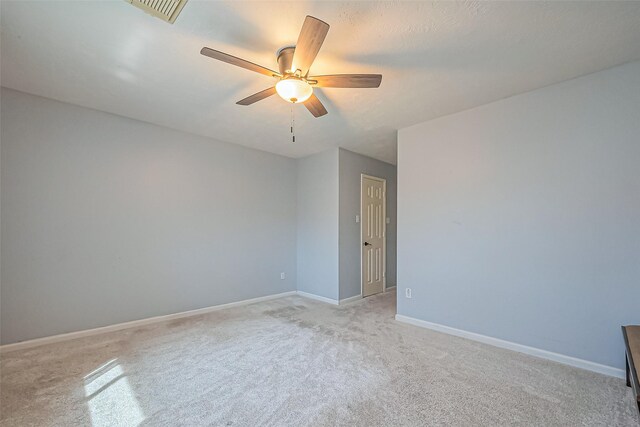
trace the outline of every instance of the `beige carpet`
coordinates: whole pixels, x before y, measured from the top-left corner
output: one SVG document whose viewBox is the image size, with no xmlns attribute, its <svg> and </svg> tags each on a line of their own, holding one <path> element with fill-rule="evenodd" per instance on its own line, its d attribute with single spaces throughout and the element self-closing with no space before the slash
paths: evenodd
<svg viewBox="0 0 640 427">
<path fill-rule="evenodd" d="M 206 425 L 227 426 L 344 426 L 513 425 L 601 425 L 638 426 L 638 415 L 624 381 L 395 322 L 395 295 L 385 293 L 340 308 L 295 296 L 160 324 L 4 354 L 1 361 L 1 418 L 3 426 L 102 426 L 135 425 L 190 426 Z"/>
</svg>

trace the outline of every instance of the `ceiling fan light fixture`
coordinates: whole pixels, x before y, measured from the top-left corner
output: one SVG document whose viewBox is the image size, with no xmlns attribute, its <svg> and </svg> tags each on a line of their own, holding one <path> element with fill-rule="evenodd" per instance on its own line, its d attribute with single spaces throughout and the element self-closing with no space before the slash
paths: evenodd
<svg viewBox="0 0 640 427">
<path fill-rule="evenodd" d="M 378 74 L 347 74 L 319 75 L 309 74 L 310 69 L 326 37 L 329 27 L 327 23 L 311 16 L 306 16 L 297 41 L 295 45 L 282 47 L 277 53 L 278 72 L 232 55 L 206 47 L 202 48 L 200 52 L 204 56 L 277 79 L 277 83 L 264 90 L 253 94 L 237 102 L 238 105 L 248 106 L 267 98 L 277 93 L 285 101 L 291 103 L 302 103 L 313 116 L 317 118 L 326 115 L 327 111 L 318 97 L 314 95 L 314 87 L 321 88 L 376 88 L 380 86 L 382 75 Z M 134 0 L 150 2 L 165 1 L 169 0 Z M 188 1 L 186 0 L 170 0 L 173 1 Z"/>
<path fill-rule="evenodd" d="M 305 80 L 295 77 L 289 77 L 278 81 L 275 87 L 278 95 L 286 101 L 292 103 L 300 103 L 309 99 L 313 92 L 313 88 Z"/>
</svg>

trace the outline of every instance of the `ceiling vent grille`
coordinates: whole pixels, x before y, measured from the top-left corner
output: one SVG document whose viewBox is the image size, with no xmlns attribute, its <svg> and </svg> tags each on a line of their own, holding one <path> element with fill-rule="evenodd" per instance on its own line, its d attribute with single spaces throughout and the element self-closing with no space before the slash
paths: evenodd
<svg viewBox="0 0 640 427">
<path fill-rule="evenodd" d="M 188 0 L 124 0 L 141 9 L 151 15 L 173 24 L 179 14 Z"/>
</svg>

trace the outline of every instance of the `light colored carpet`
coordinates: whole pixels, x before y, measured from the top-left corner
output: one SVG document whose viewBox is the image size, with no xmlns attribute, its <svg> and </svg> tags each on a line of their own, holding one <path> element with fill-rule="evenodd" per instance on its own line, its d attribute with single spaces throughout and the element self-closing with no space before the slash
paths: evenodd
<svg viewBox="0 0 640 427">
<path fill-rule="evenodd" d="M 385 293 L 340 308 L 295 296 L 221 311 L 199 316 L 4 354 L 1 361 L 1 418 L 3 426 L 109 426 L 128 425 L 313 426 L 354 425 L 358 426 L 499 425 L 617 425 L 638 426 L 638 419 L 631 395 L 624 381 L 395 322 L 395 295 Z"/>
</svg>

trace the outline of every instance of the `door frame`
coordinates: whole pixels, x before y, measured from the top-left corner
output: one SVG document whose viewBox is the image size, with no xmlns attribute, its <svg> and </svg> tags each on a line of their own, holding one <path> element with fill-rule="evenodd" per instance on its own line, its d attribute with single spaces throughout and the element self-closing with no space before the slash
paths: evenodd
<svg viewBox="0 0 640 427">
<path fill-rule="evenodd" d="M 360 220 L 359 224 L 360 236 L 359 246 L 360 258 L 360 274 L 361 298 L 364 298 L 364 291 L 363 284 L 364 280 L 363 269 L 363 252 L 362 248 L 363 244 L 363 237 L 362 233 L 363 223 L 363 211 L 362 213 L 363 195 L 362 186 L 365 178 L 378 181 L 383 183 L 383 259 L 383 289 L 382 293 L 386 293 L 386 260 L 387 256 L 386 249 L 387 251 L 386 228 L 386 203 L 387 205 L 386 179 L 362 173 L 361 172 L 360 187 Z"/>
</svg>

